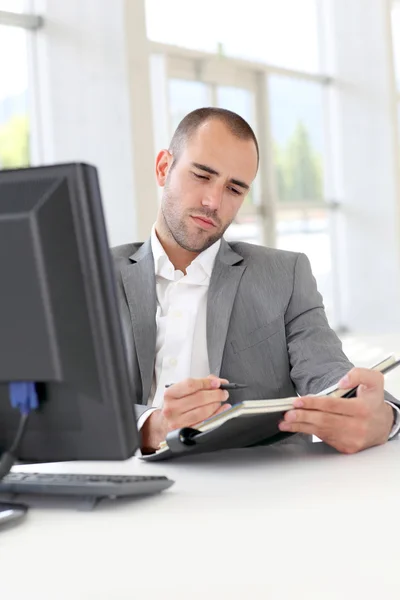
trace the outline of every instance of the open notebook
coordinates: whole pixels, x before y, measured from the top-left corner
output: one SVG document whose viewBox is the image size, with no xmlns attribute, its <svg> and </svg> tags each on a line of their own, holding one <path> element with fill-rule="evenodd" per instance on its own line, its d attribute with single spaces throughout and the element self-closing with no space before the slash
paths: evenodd
<svg viewBox="0 0 400 600">
<path fill-rule="evenodd" d="M 272 444 L 293 434 L 280 432 L 278 426 L 285 412 L 291 409 L 297 396 L 280 399 L 246 400 L 234 405 L 230 409 L 199 424 L 194 428 L 186 428 L 178 429 L 169 433 L 166 439 L 155 453 L 142 456 L 144 460 L 151 461 L 162 460 L 188 454 L 195 454 L 231 448 L 237 448 L 258 445 Z M 346 390 L 340 389 L 336 384 L 316 394 L 337 397 L 351 397 L 356 395 L 357 388 Z M 395 355 L 391 355 L 371 368 L 385 374 L 400 364 Z"/>
</svg>

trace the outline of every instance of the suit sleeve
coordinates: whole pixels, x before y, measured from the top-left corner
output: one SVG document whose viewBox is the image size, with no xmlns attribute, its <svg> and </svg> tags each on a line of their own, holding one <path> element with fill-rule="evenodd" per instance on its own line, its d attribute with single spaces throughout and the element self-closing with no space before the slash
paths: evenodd
<svg viewBox="0 0 400 600">
<path fill-rule="evenodd" d="M 303 254 L 299 254 L 294 269 L 294 280 L 292 294 L 285 315 L 286 334 L 291 373 L 291 378 L 299 394 L 304 395 L 317 393 L 339 381 L 353 366 L 342 350 L 342 344 L 335 332 L 330 328 L 325 312 L 322 297 L 318 291 L 308 258 Z M 399 405 L 398 401 L 392 397 L 389 393 L 385 392 L 385 400 Z"/>
</svg>

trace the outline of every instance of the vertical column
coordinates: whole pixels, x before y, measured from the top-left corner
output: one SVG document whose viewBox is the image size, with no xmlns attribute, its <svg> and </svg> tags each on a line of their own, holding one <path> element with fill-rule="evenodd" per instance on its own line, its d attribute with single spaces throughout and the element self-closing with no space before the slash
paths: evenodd
<svg viewBox="0 0 400 600">
<path fill-rule="evenodd" d="M 153 155 L 149 144 L 136 144 L 136 132 L 140 142 L 152 138 L 151 119 L 148 115 L 148 65 L 143 52 L 132 65 L 127 37 L 136 35 L 135 30 L 127 31 L 126 0 L 84 0 L 35 0 L 34 11 L 44 17 L 44 27 L 38 32 L 35 46 L 38 85 L 36 102 L 38 127 L 42 138 L 37 162 L 44 163 L 78 161 L 88 162 L 98 167 L 110 244 L 115 245 L 144 238 L 147 227 L 142 227 L 141 204 L 156 203 L 154 178 L 149 176 Z M 133 81 L 129 74 L 130 68 L 136 68 L 142 76 Z M 137 107 L 143 105 L 142 122 L 138 124 Z M 144 173 L 141 162 L 150 164 Z M 144 28 L 144 22 L 131 26 Z"/>
<path fill-rule="evenodd" d="M 155 180 L 155 150 L 153 126 L 150 62 L 146 29 L 145 0 L 125 0 L 125 28 L 128 74 L 130 113 L 131 121 L 130 125 L 132 148 L 132 162 L 134 174 L 136 198 L 137 230 L 139 240 L 145 240 L 150 234 L 151 227 L 156 218 L 158 207 L 158 198 Z"/>
</svg>

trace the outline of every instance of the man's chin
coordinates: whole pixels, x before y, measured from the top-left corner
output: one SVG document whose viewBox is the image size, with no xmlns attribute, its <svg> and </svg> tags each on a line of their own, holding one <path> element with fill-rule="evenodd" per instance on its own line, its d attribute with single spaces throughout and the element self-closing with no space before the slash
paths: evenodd
<svg viewBox="0 0 400 600">
<path fill-rule="evenodd" d="M 220 239 L 220 237 L 213 236 L 209 235 L 202 235 L 200 241 L 197 236 L 196 240 L 193 239 L 182 241 L 182 243 L 178 242 L 181 247 L 187 251 L 199 254 L 207 249 Z"/>
<path fill-rule="evenodd" d="M 188 242 L 178 242 L 181 247 L 185 250 L 192 253 L 197 254 L 201 253 L 203 251 L 211 245 L 212 244 L 195 244 Z"/>
</svg>

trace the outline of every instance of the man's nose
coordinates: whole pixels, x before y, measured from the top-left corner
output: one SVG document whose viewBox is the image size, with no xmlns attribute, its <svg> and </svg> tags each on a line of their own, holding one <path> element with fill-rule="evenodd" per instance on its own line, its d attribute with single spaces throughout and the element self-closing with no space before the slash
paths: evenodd
<svg viewBox="0 0 400 600">
<path fill-rule="evenodd" d="M 207 190 L 207 192 L 203 198 L 202 205 L 207 207 L 213 210 L 218 210 L 221 205 L 223 197 L 223 193 L 224 187 L 221 185 L 215 184 Z"/>
</svg>

